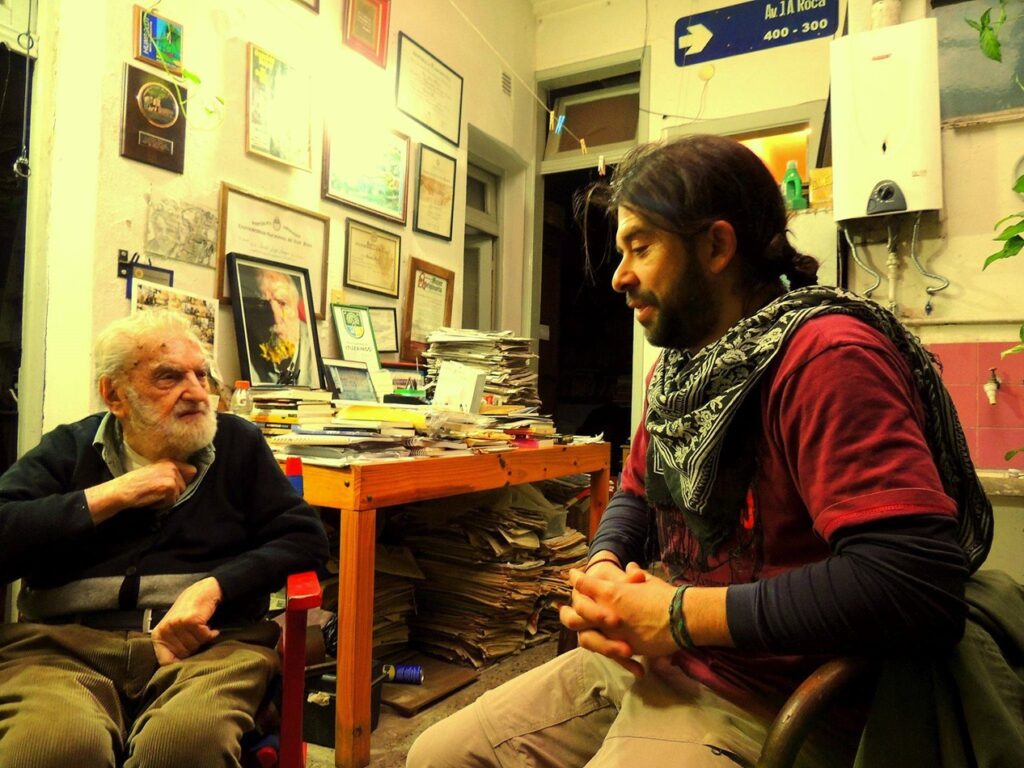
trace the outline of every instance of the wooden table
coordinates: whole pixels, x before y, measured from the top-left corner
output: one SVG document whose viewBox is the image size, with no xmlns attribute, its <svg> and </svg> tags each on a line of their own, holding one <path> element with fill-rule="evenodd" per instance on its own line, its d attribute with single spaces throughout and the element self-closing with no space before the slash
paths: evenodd
<svg viewBox="0 0 1024 768">
<path fill-rule="evenodd" d="M 370 697 L 374 584 L 374 555 L 377 508 L 536 481 L 572 474 L 589 473 L 591 478 L 591 498 L 588 535 L 592 536 L 608 501 L 610 446 L 604 443 L 515 450 L 496 454 L 415 459 L 411 461 L 375 463 L 344 468 L 304 466 L 304 496 L 313 505 L 340 509 L 336 735 L 335 740 L 335 763 L 338 768 L 361 768 L 370 762 Z"/>
</svg>

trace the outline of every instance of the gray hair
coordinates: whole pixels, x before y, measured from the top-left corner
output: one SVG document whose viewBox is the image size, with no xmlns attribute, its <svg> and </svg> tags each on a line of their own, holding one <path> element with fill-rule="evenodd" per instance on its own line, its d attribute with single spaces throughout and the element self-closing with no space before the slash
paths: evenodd
<svg viewBox="0 0 1024 768">
<path fill-rule="evenodd" d="M 152 310 L 137 313 L 112 322 L 96 338 L 94 346 L 94 372 L 97 385 L 104 376 L 114 379 L 125 373 L 134 360 L 139 347 L 148 337 L 168 333 L 179 335 L 193 342 L 203 351 L 204 357 L 208 356 L 197 335 L 183 315 L 164 310 Z"/>
</svg>

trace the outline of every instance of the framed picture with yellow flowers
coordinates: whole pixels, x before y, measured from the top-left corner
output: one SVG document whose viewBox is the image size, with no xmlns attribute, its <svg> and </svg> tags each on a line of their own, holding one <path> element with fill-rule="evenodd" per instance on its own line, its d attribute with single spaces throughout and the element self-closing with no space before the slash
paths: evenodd
<svg viewBox="0 0 1024 768">
<path fill-rule="evenodd" d="M 227 254 L 228 267 L 241 375 L 255 386 L 299 386 L 322 388 L 324 380 L 309 272 L 304 268 L 233 252 Z"/>
</svg>

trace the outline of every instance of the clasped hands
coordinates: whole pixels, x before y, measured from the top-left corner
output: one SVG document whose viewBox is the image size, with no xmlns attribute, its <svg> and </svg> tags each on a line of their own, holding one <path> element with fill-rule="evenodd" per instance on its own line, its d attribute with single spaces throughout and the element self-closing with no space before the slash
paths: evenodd
<svg viewBox="0 0 1024 768">
<path fill-rule="evenodd" d="M 644 674 L 644 666 L 632 657 L 639 655 L 654 657 L 669 655 L 677 649 L 668 624 L 668 609 L 676 588 L 669 583 L 648 573 L 635 563 L 629 563 L 624 571 L 613 561 L 595 563 L 585 572 L 573 568 L 569 573 L 569 581 L 573 588 L 571 604 L 560 607 L 560 620 L 565 627 L 578 632 L 580 646 L 610 658 L 638 677 Z"/>
</svg>

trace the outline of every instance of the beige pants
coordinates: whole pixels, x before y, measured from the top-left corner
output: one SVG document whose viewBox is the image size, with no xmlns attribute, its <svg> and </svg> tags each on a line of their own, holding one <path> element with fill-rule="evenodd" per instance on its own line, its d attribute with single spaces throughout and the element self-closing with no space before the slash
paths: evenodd
<svg viewBox="0 0 1024 768">
<path fill-rule="evenodd" d="M 149 635 L 139 633 L 96 630 L 79 626 L 52 626 L 28 623 L 0 625 L 0 768 L 105 768 L 123 764 L 127 768 L 207 768 L 239 765 L 241 736 L 253 728 L 253 716 L 279 663 L 274 647 L 277 626 L 269 623 L 244 630 L 225 630 L 213 645 L 185 660 L 161 667 L 157 664 Z"/>
<path fill-rule="evenodd" d="M 476 702 L 426 730 L 414 743 L 407 759 L 408 768 L 548 766 L 552 768 L 589 768 L 681 766 L 687 768 L 726 768 L 752 763 L 759 756 L 767 725 L 664 663 L 638 680 L 619 666 L 600 655 L 579 648 L 530 671 L 481 696 Z M 817 753 L 808 756 L 808 766 L 850 765 L 848 752 L 833 755 Z"/>
</svg>

